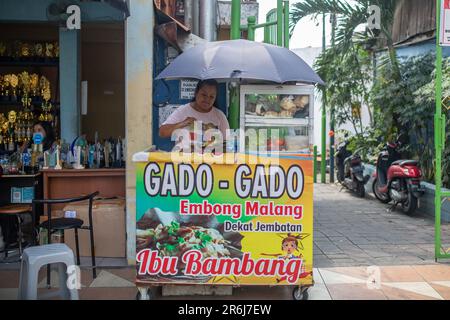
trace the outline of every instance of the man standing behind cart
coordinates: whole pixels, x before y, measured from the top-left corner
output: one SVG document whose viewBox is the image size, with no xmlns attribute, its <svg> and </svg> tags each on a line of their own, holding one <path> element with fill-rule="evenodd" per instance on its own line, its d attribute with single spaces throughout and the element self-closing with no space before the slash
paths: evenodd
<svg viewBox="0 0 450 320">
<path fill-rule="evenodd" d="M 226 117 L 223 112 L 216 107 L 216 100 L 218 92 L 218 83 L 216 80 L 210 79 L 209 80 L 199 81 L 196 88 L 193 101 L 187 104 L 178 107 L 176 111 L 172 113 L 159 129 L 159 135 L 163 138 L 171 138 L 173 134 L 177 135 L 176 130 L 185 129 L 191 132 L 193 131 L 195 122 L 199 122 L 203 132 L 212 129 L 218 129 L 225 139 L 227 131 L 229 128 L 229 124 Z M 177 145 L 180 145 L 180 140 L 177 139 Z"/>
</svg>

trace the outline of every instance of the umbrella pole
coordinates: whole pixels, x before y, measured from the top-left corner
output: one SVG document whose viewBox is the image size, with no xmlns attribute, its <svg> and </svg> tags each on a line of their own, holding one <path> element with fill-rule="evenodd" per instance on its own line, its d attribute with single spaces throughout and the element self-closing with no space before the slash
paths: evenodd
<svg viewBox="0 0 450 320">
<path fill-rule="evenodd" d="M 241 0 L 232 0 L 231 25 L 231 31 L 230 38 L 233 40 L 241 38 Z M 231 129 L 239 129 L 239 94 L 238 87 L 234 87 L 230 92 L 229 122 Z"/>
</svg>

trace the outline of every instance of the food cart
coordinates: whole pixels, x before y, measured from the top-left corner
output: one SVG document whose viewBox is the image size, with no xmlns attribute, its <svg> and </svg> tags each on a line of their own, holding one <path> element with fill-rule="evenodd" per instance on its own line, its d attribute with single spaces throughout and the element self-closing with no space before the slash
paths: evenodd
<svg viewBox="0 0 450 320">
<path fill-rule="evenodd" d="M 307 289 L 313 285 L 313 158 L 311 154 L 314 86 L 308 85 L 270 86 L 262 85 L 252 86 L 241 86 L 240 124 L 242 130 L 236 148 L 223 152 L 184 153 L 151 151 L 136 153 L 133 158 L 136 168 L 136 222 L 137 272 L 136 283 L 139 290 L 138 299 L 150 299 L 148 287 L 168 285 L 281 286 L 292 286 L 294 300 L 308 299 Z"/>
</svg>

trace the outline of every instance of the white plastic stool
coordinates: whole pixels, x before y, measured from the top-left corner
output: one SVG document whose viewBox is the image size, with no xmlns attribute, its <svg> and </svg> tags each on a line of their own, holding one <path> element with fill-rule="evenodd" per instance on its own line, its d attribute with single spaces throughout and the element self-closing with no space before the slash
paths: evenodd
<svg viewBox="0 0 450 320">
<path fill-rule="evenodd" d="M 41 267 L 51 264 L 58 264 L 59 282 L 59 289 L 58 294 L 62 299 L 78 300 L 78 293 L 77 289 L 71 289 L 67 288 L 67 267 L 75 265 L 74 255 L 71 249 L 66 244 L 51 244 L 47 245 L 30 247 L 24 250 L 21 265 L 20 279 L 18 297 L 19 300 L 37 300 L 38 273 Z"/>
</svg>

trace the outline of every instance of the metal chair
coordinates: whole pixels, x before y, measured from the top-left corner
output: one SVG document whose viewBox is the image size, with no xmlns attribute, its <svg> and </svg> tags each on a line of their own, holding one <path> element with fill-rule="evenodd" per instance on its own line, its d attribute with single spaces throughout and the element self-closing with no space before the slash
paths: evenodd
<svg viewBox="0 0 450 320">
<path fill-rule="evenodd" d="M 36 205 L 41 204 L 47 206 L 47 216 L 48 220 L 44 222 L 39 226 L 42 228 L 47 229 L 48 244 L 51 244 L 51 234 L 58 231 L 62 231 L 70 229 L 74 229 L 76 250 L 77 265 L 80 265 L 80 255 L 78 233 L 78 229 L 89 230 L 90 234 L 91 255 L 93 274 L 93 278 L 97 278 L 96 269 L 93 223 L 92 213 L 93 199 L 100 193 L 97 191 L 92 194 L 75 198 L 61 199 L 53 199 L 33 200 L 32 207 L 33 205 L 33 212 L 36 212 Z M 89 209 L 88 213 L 89 221 L 89 226 L 83 226 L 84 222 L 83 220 L 74 218 L 51 218 L 52 205 L 59 204 L 67 204 L 77 202 L 85 201 L 88 200 Z M 50 287 L 50 265 L 47 265 L 47 286 Z"/>
</svg>

